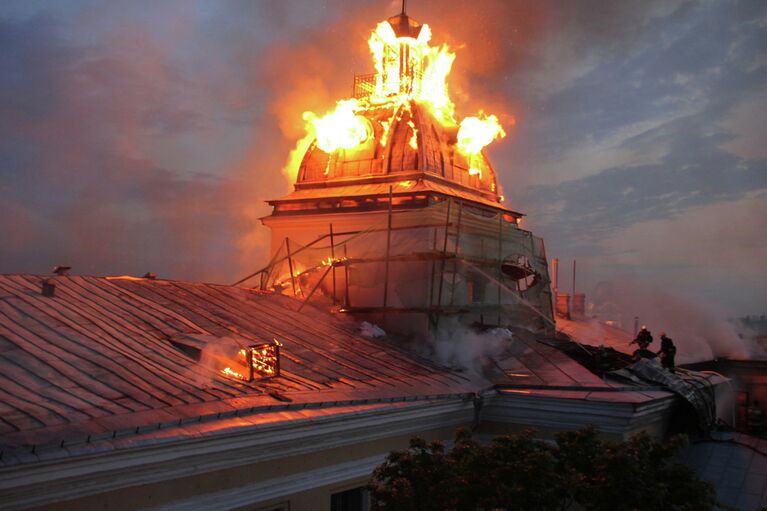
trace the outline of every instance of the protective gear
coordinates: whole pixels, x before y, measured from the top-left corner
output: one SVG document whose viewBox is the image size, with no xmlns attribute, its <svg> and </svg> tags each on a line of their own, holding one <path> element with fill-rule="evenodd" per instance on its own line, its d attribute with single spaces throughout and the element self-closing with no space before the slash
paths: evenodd
<svg viewBox="0 0 767 511">
<path fill-rule="evenodd" d="M 676 348 L 671 338 L 667 337 L 664 331 L 661 334 L 661 347 L 658 354 L 660 356 L 663 367 L 674 373 Z"/>
<path fill-rule="evenodd" d="M 640 349 L 647 349 L 650 344 L 652 343 L 653 339 L 651 333 L 643 326 L 639 333 L 637 335 L 636 339 L 631 343 L 638 345 Z"/>
</svg>

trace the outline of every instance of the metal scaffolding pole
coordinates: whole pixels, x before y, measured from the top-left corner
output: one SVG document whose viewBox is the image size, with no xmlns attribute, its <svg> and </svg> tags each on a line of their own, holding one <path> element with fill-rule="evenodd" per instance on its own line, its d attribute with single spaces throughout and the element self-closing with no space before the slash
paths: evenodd
<svg viewBox="0 0 767 511">
<path fill-rule="evenodd" d="M 461 230 L 462 210 L 463 210 L 462 203 L 458 202 L 458 216 L 456 230 L 455 245 L 454 256 L 457 258 L 459 251 L 459 247 Z M 451 286 L 451 298 L 450 303 L 451 307 L 454 303 L 455 295 L 456 280 L 457 276 L 458 264 L 457 259 L 454 259 L 453 264 L 453 272 Z"/>
<path fill-rule="evenodd" d="M 345 279 L 345 304 L 346 308 L 351 307 L 350 301 L 349 288 L 349 265 L 345 263 L 344 267 Z M 345 242 L 343 246 L 344 258 L 346 260 L 348 260 L 347 248 L 347 244 Z"/>
<path fill-rule="evenodd" d="M 317 283 L 312 289 L 308 296 L 304 300 L 297 311 L 300 312 L 309 300 L 320 286 L 330 271 L 334 267 L 330 265 L 325 271 Z"/>
<path fill-rule="evenodd" d="M 288 261 L 291 280 L 292 288 L 294 296 L 297 296 L 295 278 L 293 265 L 291 253 L 290 248 L 289 238 L 287 236 L 285 239 L 286 244 L 287 256 Z"/>
<path fill-rule="evenodd" d="M 431 263 L 431 272 L 429 284 L 429 299 L 428 303 L 429 309 L 433 306 L 434 296 L 434 286 L 436 266 L 436 262 L 433 260 Z M 437 249 L 437 240 L 438 232 L 436 226 L 433 231 L 433 237 L 432 250 L 436 255 Z"/>
<path fill-rule="evenodd" d="M 390 259 L 391 232 L 392 226 L 393 187 L 389 185 L 389 202 L 387 230 L 387 237 L 385 257 L 384 293 L 383 294 L 383 307 L 382 322 L 385 326 L 386 320 L 386 316 L 388 301 L 389 273 Z"/>
<path fill-rule="evenodd" d="M 498 287 L 497 299 L 498 305 L 497 325 L 501 327 L 502 303 L 501 304 L 502 296 L 502 238 L 503 216 L 500 212 L 498 215 L 499 219 L 498 234 Z"/>
<path fill-rule="evenodd" d="M 332 302 L 334 306 L 337 304 L 336 289 L 336 278 L 335 257 L 334 238 L 333 225 L 331 222 L 329 225 L 329 231 L 331 247 L 332 286 Z"/>
<path fill-rule="evenodd" d="M 442 306 L 442 295 L 444 279 L 444 275 L 446 260 L 446 256 L 449 233 L 450 219 L 452 201 L 452 197 L 448 201 L 446 215 L 445 230 L 442 253 L 442 259 L 439 280 L 437 304 L 437 314 L 435 320 L 435 330 L 438 326 L 439 320 L 439 310 Z"/>
</svg>

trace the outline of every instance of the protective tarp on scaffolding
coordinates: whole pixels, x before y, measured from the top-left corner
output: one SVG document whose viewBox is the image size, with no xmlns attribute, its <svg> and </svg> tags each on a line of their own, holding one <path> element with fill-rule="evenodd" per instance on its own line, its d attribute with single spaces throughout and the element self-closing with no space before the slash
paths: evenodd
<svg viewBox="0 0 767 511">
<path fill-rule="evenodd" d="M 327 234 L 304 246 L 286 237 L 266 268 L 260 272 L 260 288 L 292 295 L 309 303 L 335 305 L 342 311 L 360 314 L 419 315 L 425 317 L 433 327 L 441 316 L 457 316 L 463 324 L 502 325 L 511 324 L 541 329 L 551 325 L 552 308 L 548 270 L 543 240 L 518 227 L 513 217 L 501 211 L 493 212 L 451 199 L 425 208 L 385 213 L 365 230 L 354 232 L 334 232 L 330 219 Z"/>
</svg>

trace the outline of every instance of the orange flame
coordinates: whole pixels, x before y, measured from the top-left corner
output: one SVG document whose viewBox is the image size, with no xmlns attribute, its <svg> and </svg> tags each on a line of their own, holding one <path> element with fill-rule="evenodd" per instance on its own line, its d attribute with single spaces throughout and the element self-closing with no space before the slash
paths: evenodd
<svg viewBox="0 0 767 511">
<path fill-rule="evenodd" d="M 226 367 L 221 371 L 223 374 L 237 379 L 244 380 L 245 378 L 243 375 L 233 370 L 229 367 Z"/>
<path fill-rule="evenodd" d="M 283 345 L 275 339 L 273 344 L 263 344 L 240 349 L 235 356 L 236 360 L 232 361 L 232 365 L 237 368 L 232 370 L 232 366 L 228 366 L 219 371 L 225 376 L 239 380 L 248 380 L 251 374 L 256 375 L 260 378 L 276 376 L 279 365 L 278 356 L 279 348 Z M 243 373 L 239 372 L 245 370 L 249 375 L 247 378 Z"/>
<path fill-rule="evenodd" d="M 506 134 L 499 122 L 497 116 L 493 115 L 486 116 L 481 112 L 479 117 L 467 117 L 461 121 L 457 136 L 457 144 L 459 149 L 466 154 L 472 155 L 479 154 L 482 149 L 498 138 L 504 138 Z"/>
<path fill-rule="evenodd" d="M 377 24 L 368 41 L 375 68 L 375 81 L 368 86 L 369 95 L 365 98 L 340 100 L 333 111 L 321 117 L 311 112 L 304 112 L 307 133 L 314 137 L 319 148 L 328 153 L 341 149 L 350 149 L 356 147 L 371 138 L 373 134 L 372 123 L 361 114 L 372 109 L 391 108 L 394 113 L 390 121 L 380 121 L 382 129 L 380 144 L 386 147 L 394 116 L 401 115 L 402 110 L 409 110 L 409 101 L 415 101 L 424 106 L 445 128 L 458 126 L 455 117 L 455 107 L 448 93 L 447 79 L 456 56 L 447 45 L 433 47 L 429 44 L 432 34 L 429 25 L 423 24 L 417 38 L 397 36 L 387 20 Z M 477 117 L 468 117 L 461 121 L 458 133 L 457 149 L 471 158 L 493 141 L 506 135 L 495 115 L 486 116 L 482 113 Z M 411 148 L 418 150 L 418 133 L 411 119 L 409 123 L 412 135 L 408 141 Z M 478 174 L 478 170 L 472 166 L 469 173 Z M 299 163 L 293 158 L 292 163 L 297 170 Z"/>
<path fill-rule="evenodd" d="M 307 123 L 307 128 L 315 133 L 318 147 L 324 151 L 330 153 L 338 149 L 350 149 L 364 142 L 372 134 L 372 129 L 368 120 L 356 114 L 361 108 L 360 102 L 354 99 L 339 101 L 334 111 L 322 117 L 317 116 L 311 112 L 304 112 L 304 119 Z"/>
<path fill-rule="evenodd" d="M 371 95 L 371 103 L 401 102 L 410 99 L 414 99 L 428 106 L 432 114 L 445 125 L 454 125 L 454 105 L 448 96 L 447 81 L 455 56 L 446 45 L 436 48 L 429 45 L 431 30 L 428 25 L 423 24 L 417 39 L 406 37 L 397 37 L 389 23 L 385 21 L 378 24 L 368 41 L 376 71 L 375 93 Z M 407 55 L 405 59 L 401 59 L 401 54 Z"/>
</svg>

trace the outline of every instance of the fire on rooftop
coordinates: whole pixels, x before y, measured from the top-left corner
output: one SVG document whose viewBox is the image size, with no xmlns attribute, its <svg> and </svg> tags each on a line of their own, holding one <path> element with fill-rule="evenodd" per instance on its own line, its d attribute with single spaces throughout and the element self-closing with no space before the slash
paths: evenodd
<svg viewBox="0 0 767 511">
<path fill-rule="evenodd" d="M 341 312 L 385 322 L 388 330 L 433 333 L 444 315 L 466 325 L 495 326 L 514 322 L 540 329 L 553 327 L 548 271 L 543 241 L 519 227 L 523 214 L 507 208 L 493 168 L 483 148 L 506 134 L 495 115 L 484 114 L 458 119 L 446 82 L 456 56 L 446 45 L 431 46 L 431 29 L 403 12 L 378 24 L 368 40 L 375 73 L 355 76 L 352 97 L 339 100 L 334 110 L 322 116 L 306 111 L 307 147 L 295 162 L 295 189 L 290 195 L 270 201 L 275 211 L 262 222 L 272 229 L 272 260 L 265 268 L 237 282 L 248 283 L 260 276 L 259 288 L 291 294 L 303 300 L 334 305 Z"/>
<path fill-rule="evenodd" d="M 455 56 L 447 46 L 431 46 L 431 29 L 408 16 L 403 12 L 378 24 L 369 39 L 374 73 L 355 76 L 352 93 L 325 114 L 304 113 L 307 134 L 293 164 L 295 185 L 290 194 L 268 201 L 274 211 L 261 221 L 271 230 L 271 259 L 267 265 L 230 286 L 158 279 L 157 275 L 101 277 L 69 275 L 70 267 L 57 267 L 55 276 L 0 275 L 0 502 L 8 509 L 218 509 L 367 510 L 364 483 L 389 450 L 404 447 L 413 435 L 432 440 L 447 440 L 459 426 L 486 435 L 534 427 L 549 433 L 594 424 L 605 435 L 619 440 L 641 431 L 660 437 L 680 422 L 693 431 L 708 431 L 714 424 L 724 379 L 712 373 L 670 372 L 648 360 L 638 360 L 614 350 L 572 342 L 585 327 L 577 313 L 555 326 L 551 285 L 544 242 L 522 227 L 523 214 L 507 206 L 485 147 L 507 134 L 496 115 L 458 116 L 446 84 Z M 467 364 L 462 365 L 433 355 L 440 336 L 449 335 Z M 495 350 L 480 351 L 488 340 Z"/>
</svg>

